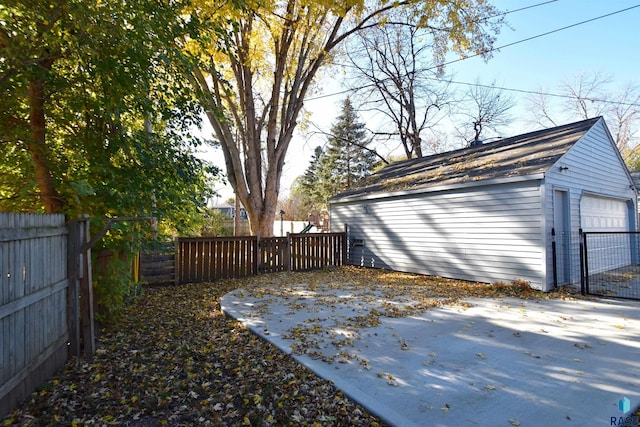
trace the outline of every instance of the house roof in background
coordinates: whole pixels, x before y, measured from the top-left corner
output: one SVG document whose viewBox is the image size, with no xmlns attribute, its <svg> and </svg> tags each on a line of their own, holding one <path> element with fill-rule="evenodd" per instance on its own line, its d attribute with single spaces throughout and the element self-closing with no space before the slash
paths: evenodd
<svg viewBox="0 0 640 427">
<path fill-rule="evenodd" d="M 366 194 L 412 190 L 482 181 L 493 179 L 529 176 L 546 172 L 553 165 L 587 132 L 602 118 L 597 117 L 591 119 L 528 133 L 484 144 L 410 160 L 393 163 L 365 179 L 359 187 L 341 193 L 333 199 L 341 199 Z"/>
<path fill-rule="evenodd" d="M 225 202 L 223 202 L 210 207 L 213 209 L 223 209 L 234 208 L 234 206 L 229 203 Z"/>
</svg>

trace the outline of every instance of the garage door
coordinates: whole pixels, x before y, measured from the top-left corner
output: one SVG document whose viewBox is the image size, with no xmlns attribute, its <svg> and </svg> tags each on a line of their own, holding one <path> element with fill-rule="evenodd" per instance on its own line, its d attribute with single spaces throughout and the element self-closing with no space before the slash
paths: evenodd
<svg viewBox="0 0 640 427">
<path fill-rule="evenodd" d="M 618 231 L 630 231 L 629 209 L 626 201 L 604 197 L 584 196 L 581 202 L 581 225 L 584 232 L 603 231 L 607 232 Z M 589 236 L 588 243 L 589 270 L 590 274 L 611 270 L 631 264 L 631 240 L 628 234 L 598 234 Z"/>
<path fill-rule="evenodd" d="M 629 209 L 626 201 L 604 197 L 588 196 L 584 196 L 581 203 L 581 226 L 584 231 L 629 231 Z"/>
</svg>

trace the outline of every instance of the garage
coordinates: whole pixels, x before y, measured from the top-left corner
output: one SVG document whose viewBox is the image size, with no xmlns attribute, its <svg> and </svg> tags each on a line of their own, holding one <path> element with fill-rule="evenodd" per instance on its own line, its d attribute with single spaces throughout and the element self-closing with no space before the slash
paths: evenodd
<svg viewBox="0 0 640 427">
<path fill-rule="evenodd" d="M 593 195 L 584 195 L 580 203 L 581 221 L 582 230 L 587 233 L 600 232 L 604 233 L 587 234 L 588 260 L 589 273 L 594 274 L 612 270 L 630 265 L 632 257 L 632 240 L 629 234 L 611 232 L 626 232 L 631 231 L 630 211 L 630 205 L 627 201 L 618 199 Z"/>
</svg>

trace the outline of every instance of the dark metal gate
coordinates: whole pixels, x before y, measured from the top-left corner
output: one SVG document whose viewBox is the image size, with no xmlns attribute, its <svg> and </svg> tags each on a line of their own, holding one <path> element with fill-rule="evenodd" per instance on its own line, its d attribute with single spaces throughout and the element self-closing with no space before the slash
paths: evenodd
<svg viewBox="0 0 640 427">
<path fill-rule="evenodd" d="M 582 232 L 580 244 L 581 262 L 581 290 L 583 294 L 640 300 L 640 262 L 638 250 L 640 246 L 640 232 Z"/>
</svg>

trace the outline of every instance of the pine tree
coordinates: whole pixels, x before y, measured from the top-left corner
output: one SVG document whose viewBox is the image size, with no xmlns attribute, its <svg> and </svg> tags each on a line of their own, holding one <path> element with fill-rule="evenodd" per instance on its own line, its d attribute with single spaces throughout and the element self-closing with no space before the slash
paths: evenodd
<svg viewBox="0 0 640 427">
<path fill-rule="evenodd" d="M 361 122 L 348 97 L 343 104 L 341 112 L 332 126 L 326 151 L 321 147 L 317 147 L 309 165 L 301 179 L 300 186 L 317 210 L 326 208 L 328 199 L 345 190 L 354 187 L 363 178 L 371 173 L 376 163 L 376 154 L 367 147 L 365 124 Z"/>
<path fill-rule="evenodd" d="M 326 202 L 330 196 L 328 188 L 321 181 L 325 181 L 323 171 L 323 160 L 325 156 L 325 152 L 321 146 L 317 146 L 315 150 L 309 165 L 301 177 L 299 186 L 301 191 L 305 196 L 311 206 L 312 210 L 320 210 L 326 206 Z"/>
<path fill-rule="evenodd" d="M 376 157 L 373 151 L 367 148 L 365 123 L 361 122 L 349 98 L 343 102 L 341 114 L 337 118 L 331 128 L 331 135 L 328 139 L 328 147 L 323 162 L 323 170 L 325 177 L 329 180 L 330 196 L 334 196 L 340 192 L 354 187 L 363 178 L 371 173 L 376 162 Z"/>
</svg>

